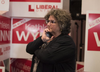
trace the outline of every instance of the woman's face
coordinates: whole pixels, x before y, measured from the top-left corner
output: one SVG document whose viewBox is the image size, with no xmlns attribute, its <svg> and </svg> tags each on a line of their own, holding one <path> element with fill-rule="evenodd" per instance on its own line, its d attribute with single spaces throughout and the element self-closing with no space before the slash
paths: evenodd
<svg viewBox="0 0 100 72">
<path fill-rule="evenodd" d="M 59 33 L 61 33 L 60 29 L 56 20 L 53 15 L 51 15 L 46 22 L 47 24 L 47 28 L 50 30 L 48 31 L 54 34 Z"/>
</svg>

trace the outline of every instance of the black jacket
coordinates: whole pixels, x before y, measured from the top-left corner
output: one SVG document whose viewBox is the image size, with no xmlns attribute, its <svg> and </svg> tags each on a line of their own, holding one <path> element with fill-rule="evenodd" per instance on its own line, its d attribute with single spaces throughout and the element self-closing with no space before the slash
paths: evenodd
<svg viewBox="0 0 100 72">
<path fill-rule="evenodd" d="M 43 44 L 43 40 L 42 42 L 41 37 L 38 38 L 32 42 L 29 43 L 26 48 L 26 51 L 31 54 L 35 54 L 36 56 L 40 61 L 38 65 L 37 70 L 36 72 L 75 72 L 75 66 L 76 64 L 75 57 L 76 59 L 75 55 L 76 57 L 75 51 L 76 51 L 74 42 L 73 42 L 72 38 L 68 35 L 61 35 L 63 34 L 60 35 L 54 39 L 43 49 L 42 49 L 39 47 Z"/>
</svg>

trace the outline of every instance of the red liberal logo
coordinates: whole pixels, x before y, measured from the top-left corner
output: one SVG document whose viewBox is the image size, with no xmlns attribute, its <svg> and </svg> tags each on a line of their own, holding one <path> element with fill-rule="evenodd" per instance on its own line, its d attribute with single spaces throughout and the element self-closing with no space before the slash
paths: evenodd
<svg viewBox="0 0 100 72">
<path fill-rule="evenodd" d="M 31 12 L 37 11 L 38 13 L 38 11 L 43 12 L 44 11 L 48 11 L 48 10 L 53 8 L 56 9 L 58 8 L 58 5 L 37 5 L 31 6 L 33 5 L 28 5 L 28 11 Z M 34 7 L 34 8 L 33 9 L 33 7 Z M 34 10 L 35 9 L 37 10 Z"/>
<path fill-rule="evenodd" d="M 29 5 L 29 11 L 35 12 L 33 11 L 35 10 L 31 8 L 31 5 Z"/>
</svg>

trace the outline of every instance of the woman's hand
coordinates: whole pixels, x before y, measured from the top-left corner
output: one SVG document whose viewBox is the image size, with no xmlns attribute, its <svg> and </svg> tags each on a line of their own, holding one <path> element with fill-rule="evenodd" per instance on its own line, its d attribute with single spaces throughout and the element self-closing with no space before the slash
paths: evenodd
<svg viewBox="0 0 100 72">
<path fill-rule="evenodd" d="M 53 38 L 53 36 L 50 38 L 46 36 L 46 32 L 49 32 L 49 29 L 45 29 L 43 32 L 43 33 L 41 38 L 43 42 L 46 42 L 50 40 L 50 42 Z"/>
</svg>

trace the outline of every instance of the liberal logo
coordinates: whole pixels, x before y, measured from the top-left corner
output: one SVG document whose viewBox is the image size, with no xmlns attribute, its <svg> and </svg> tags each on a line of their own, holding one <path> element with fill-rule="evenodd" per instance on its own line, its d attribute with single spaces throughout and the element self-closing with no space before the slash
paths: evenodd
<svg viewBox="0 0 100 72">
<path fill-rule="evenodd" d="M 31 6 L 33 5 L 28 5 L 28 11 L 31 12 L 35 12 L 33 11 L 38 12 L 46 12 L 53 8 L 55 9 L 58 8 L 58 5 L 51 5 L 45 4 L 47 5 L 37 5 Z"/>
<path fill-rule="evenodd" d="M 31 5 L 28 6 L 29 12 L 34 12 L 34 9 L 31 8 Z"/>
</svg>

